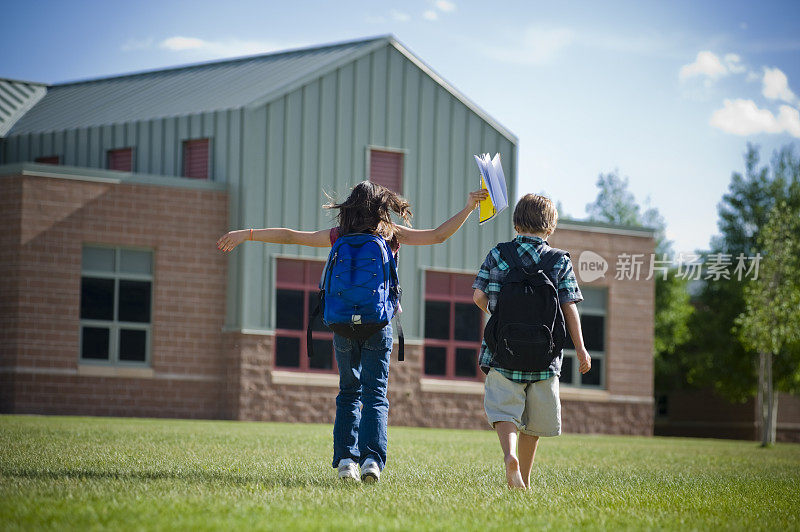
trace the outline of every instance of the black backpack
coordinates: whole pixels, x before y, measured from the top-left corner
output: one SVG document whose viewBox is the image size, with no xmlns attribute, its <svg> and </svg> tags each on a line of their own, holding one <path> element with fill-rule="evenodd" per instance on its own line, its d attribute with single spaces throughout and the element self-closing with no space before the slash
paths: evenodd
<svg viewBox="0 0 800 532">
<path fill-rule="evenodd" d="M 556 285 L 557 281 L 550 278 L 548 272 L 567 252 L 551 248 L 543 248 L 539 263 L 527 267 L 523 266 L 514 242 L 497 244 L 501 257 L 510 267 L 502 285 L 494 312 L 489 319 L 484 331 L 484 338 L 496 364 L 504 369 L 531 372 L 546 371 L 561 354 L 566 337 L 565 321 L 560 307 Z"/>
</svg>

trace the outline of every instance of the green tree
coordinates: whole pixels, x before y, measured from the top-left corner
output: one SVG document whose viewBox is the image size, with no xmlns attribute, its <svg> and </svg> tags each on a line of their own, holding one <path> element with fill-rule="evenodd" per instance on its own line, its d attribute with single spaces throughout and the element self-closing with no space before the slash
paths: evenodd
<svg viewBox="0 0 800 532">
<path fill-rule="evenodd" d="M 730 279 L 707 280 L 703 283 L 695 302 L 696 316 L 691 322 L 691 339 L 681 352 L 679 366 L 687 383 L 694 386 L 711 387 L 723 396 L 735 401 L 744 401 L 755 395 L 757 388 L 757 372 L 756 355 L 743 342 L 736 328 L 736 320 L 746 308 L 745 289 L 749 281 L 732 275 Z M 775 153 L 768 166 L 761 166 L 758 147 L 748 144 L 745 160 L 745 173 L 733 172 L 728 191 L 718 206 L 720 235 L 712 240 L 711 253 L 728 255 L 735 262 L 738 256 L 754 257 L 760 250 L 760 235 L 770 220 L 775 204 L 785 203 L 788 209 L 795 211 L 800 207 L 800 160 L 794 154 L 792 147 L 788 146 Z M 777 360 L 774 369 L 776 386 L 779 391 L 793 392 L 798 390 L 798 365 L 792 366 Z"/>
<path fill-rule="evenodd" d="M 760 232 L 759 247 L 764 257 L 760 267 L 759 277 L 744 288 L 745 311 L 737 319 L 738 328 L 743 345 L 752 352 L 759 353 L 758 403 L 761 417 L 762 446 L 775 443 L 777 410 L 777 397 L 774 393 L 773 368 L 773 357 L 795 368 L 800 367 L 800 349 L 796 349 L 800 341 L 800 300 L 800 208 L 792 208 L 783 201 L 772 208 L 766 227 Z M 800 373 L 797 369 L 780 375 L 782 389 L 796 388 Z"/>
<path fill-rule="evenodd" d="M 690 339 L 689 322 L 694 311 L 690 301 L 686 280 L 676 276 L 673 269 L 664 280 L 662 275 L 655 275 L 656 292 L 655 297 L 655 339 L 654 343 L 656 379 L 657 388 L 661 389 L 658 385 L 669 376 L 677 373 L 677 361 L 673 359 L 676 351 Z M 643 209 L 636 201 L 635 196 L 628 189 L 629 179 L 620 177 L 618 170 L 605 174 L 600 174 L 597 181 L 598 193 L 596 200 L 586 206 L 590 220 L 633 226 L 650 227 L 655 230 L 656 250 L 659 260 L 672 255 L 671 243 L 666 237 L 666 223 L 663 217 L 655 207 L 647 206 Z"/>
</svg>

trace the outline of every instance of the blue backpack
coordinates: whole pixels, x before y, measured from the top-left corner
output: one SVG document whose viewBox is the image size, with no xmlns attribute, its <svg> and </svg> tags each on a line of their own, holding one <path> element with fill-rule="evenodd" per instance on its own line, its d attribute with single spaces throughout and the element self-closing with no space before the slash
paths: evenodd
<svg viewBox="0 0 800 532">
<path fill-rule="evenodd" d="M 307 331 L 307 349 L 309 357 L 313 356 L 312 325 L 317 315 L 323 310 L 323 323 L 336 334 L 352 339 L 363 340 L 385 327 L 395 315 L 399 308 L 401 292 L 395 259 L 387 242 L 383 237 L 366 233 L 353 233 L 338 237 L 333 245 L 321 280 L 318 305 L 311 315 Z M 401 324 L 397 315 L 397 328 L 400 348 L 398 359 L 404 360 L 404 338 Z"/>
</svg>

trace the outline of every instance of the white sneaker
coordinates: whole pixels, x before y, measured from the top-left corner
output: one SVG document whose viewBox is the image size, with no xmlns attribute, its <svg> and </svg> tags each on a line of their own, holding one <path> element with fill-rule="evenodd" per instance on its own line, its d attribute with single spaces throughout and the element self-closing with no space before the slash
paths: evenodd
<svg viewBox="0 0 800 532">
<path fill-rule="evenodd" d="M 359 482 L 360 478 L 357 464 L 353 460 L 349 459 L 344 459 L 339 461 L 338 468 L 338 476 L 341 480 L 348 481 L 352 481 Z"/>
<path fill-rule="evenodd" d="M 381 473 L 380 469 L 377 463 L 374 459 L 368 458 L 364 463 L 361 469 L 361 480 L 368 483 L 374 483 L 378 481 Z"/>
</svg>

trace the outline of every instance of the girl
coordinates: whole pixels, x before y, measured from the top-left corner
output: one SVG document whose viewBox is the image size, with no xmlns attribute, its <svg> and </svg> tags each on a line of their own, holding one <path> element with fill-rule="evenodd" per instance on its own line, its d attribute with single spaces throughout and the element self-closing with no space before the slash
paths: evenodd
<svg viewBox="0 0 800 532">
<path fill-rule="evenodd" d="M 388 406 L 387 391 L 389 363 L 392 346 L 392 328 L 390 323 L 364 341 L 353 340 L 334 333 L 334 348 L 340 381 L 333 435 L 334 443 L 333 467 L 338 469 L 339 478 L 346 480 L 376 482 L 386 462 Z M 338 209 L 337 227 L 316 231 L 298 231 L 286 228 L 249 229 L 228 232 L 217 241 L 217 248 L 227 253 L 246 240 L 317 247 L 330 247 L 339 236 L 354 233 L 370 233 L 385 237 L 396 256 L 401 244 L 414 245 L 429 245 L 444 242 L 457 231 L 481 201 L 487 197 L 487 190 L 478 190 L 469 194 L 464 208 L 435 229 L 417 230 L 410 228 L 411 208 L 406 200 L 387 188 L 364 180 L 355 186 L 344 203 L 328 203 L 325 208 Z M 405 226 L 396 225 L 392 220 L 392 211 L 402 219 Z"/>
</svg>

